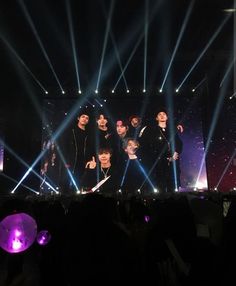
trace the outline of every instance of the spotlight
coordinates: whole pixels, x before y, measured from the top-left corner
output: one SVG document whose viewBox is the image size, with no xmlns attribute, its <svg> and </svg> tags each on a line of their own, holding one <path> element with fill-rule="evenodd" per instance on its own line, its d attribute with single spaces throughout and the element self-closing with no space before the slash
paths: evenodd
<svg viewBox="0 0 236 286">
<path fill-rule="evenodd" d="M 113 89 L 112 92 L 113 93 L 116 91 Z"/>
<path fill-rule="evenodd" d="M 195 91 L 194 87 L 192 90 L 193 94 Z"/>
<path fill-rule="evenodd" d="M 45 91 L 45 94 L 48 94 L 48 91 Z"/>
<path fill-rule="evenodd" d="M 139 189 L 136 191 L 139 193 L 141 193 L 141 190 Z"/>
<path fill-rule="evenodd" d="M 101 105 L 100 103 L 100 107 L 103 107 L 102 103 Z"/>
<path fill-rule="evenodd" d="M 164 91 L 161 89 L 159 89 L 159 93 L 162 93 Z"/>
<path fill-rule="evenodd" d="M 232 13 L 236 12 L 236 9 L 234 8 L 230 8 L 222 10 L 227 13 Z"/>
<path fill-rule="evenodd" d="M 66 91 L 62 90 L 62 94 L 65 94 L 65 92 Z"/>
<path fill-rule="evenodd" d="M 154 188 L 153 191 L 155 193 L 159 193 L 158 189 Z"/>
<path fill-rule="evenodd" d="M 122 190 L 120 189 L 119 188 L 118 193 L 122 193 Z"/>
<path fill-rule="evenodd" d="M 143 89 L 143 93 L 147 92 L 146 91 L 146 89 Z"/>
<path fill-rule="evenodd" d="M 96 105 L 92 105 L 94 109 L 95 106 Z"/>
<path fill-rule="evenodd" d="M 179 91 L 178 87 L 175 91 L 177 94 Z"/>
<path fill-rule="evenodd" d="M 105 102 L 108 100 L 104 99 L 104 103 Z"/>
<path fill-rule="evenodd" d="M 98 89 L 97 90 L 96 88 L 95 93 L 98 94 Z"/>
<path fill-rule="evenodd" d="M 80 90 L 78 90 L 78 93 L 81 94 L 83 92 Z"/>
<path fill-rule="evenodd" d="M 77 189 L 76 194 L 81 194 L 81 192 L 82 191 L 78 190 Z"/>
<path fill-rule="evenodd" d="M 130 92 L 128 88 L 126 91 L 128 94 Z"/>
</svg>

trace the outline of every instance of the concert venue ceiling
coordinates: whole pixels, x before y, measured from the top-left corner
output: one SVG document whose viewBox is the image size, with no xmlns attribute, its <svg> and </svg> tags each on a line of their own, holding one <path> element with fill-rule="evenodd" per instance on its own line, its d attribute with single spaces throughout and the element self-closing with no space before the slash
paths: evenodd
<svg viewBox="0 0 236 286">
<path fill-rule="evenodd" d="M 230 152 L 235 149 L 235 118 L 229 114 L 234 114 L 236 98 L 234 84 L 235 65 L 234 60 L 235 50 L 235 13 L 231 10 L 235 5 L 234 1 L 224 0 L 120 0 L 88 0 L 84 1 L 76 0 L 19 0 L 17 1 L 1 1 L 0 16 L 1 108 L 1 124 L 10 143 L 17 141 L 19 148 L 27 158 L 31 159 L 27 152 L 36 153 L 33 144 L 40 144 L 39 135 L 41 119 L 36 110 L 40 110 L 43 98 L 78 98 L 99 96 L 103 97 L 128 96 L 166 96 L 166 93 L 176 95 L 176 89 L 180 89 L 176 96 L 192 96 L 194 88 L 207 97 L 206 128 L 210 130 L 214 114 L 217 124 L 212 133 L 216 136 L 215 140 L 223 147 L 230 137 Z M 225 156 L 225 148 L 222 152 L 222 161 L 231 159 L 235 160 L 231 153 Z M 227 114 L 227 122 L 222 124 L 222 114 Z M 223 97 L 220 107 L 218 100 Z M 27 135 L 23 137 L 24 130 L 27 130 Z M 218 107 L 218 115 L 214 112 Z M 212 154 L 218 153 L 213 149 Z"/>
<path fill-rule="evenodd" d="M 186 90 L 196 87 L 205 77 L 215 85 L 219 86 L 225 76 L 232 79 L 233 70 L 232 66 L 233 56 L 233 41 L 234 13 L 230 13 L 227 9 L 233 8 L 233 2 L 226 0 L 197 0 L 193 1 L 179 0 L 132 0 L 106 1 L 98 0 L 94 1 L 62 0 L 55 1 L 47 0 L 33 1 L 27 0 L 1 2 L 1 23 L 0 27 L 1 43 L 1 80 L 5 90 L 12 94 L 7 93 L 6 98 L 19 97 L 21 90 L 25 98 L 31 93 L 35 96 L 44 97 L 47 90 L 49 96 L 64 96 L 61 91 L 65 91 L 65 96 L 78 96 L 79 89 L 83 92 L 91 92 L 98 89 L 101 94 L 109 94 L 114 87 L 117 92 L 125 92 L 128 88 L 131 94 L 137 94 L 144 89 L 148 92 L 157 92 L 160 88 L 174 90 L 179 87 Z"/>
</svg>

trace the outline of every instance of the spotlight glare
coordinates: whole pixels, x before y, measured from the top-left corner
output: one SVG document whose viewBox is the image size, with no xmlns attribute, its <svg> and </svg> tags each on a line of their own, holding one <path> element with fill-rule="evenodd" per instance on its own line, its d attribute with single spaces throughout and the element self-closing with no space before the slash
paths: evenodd
<svg viewBox="0 0 236 286">
<path fill-rule="evenodd" d="M 154 193 L 159 193 L 159 192 L 155 187 L 153 190 Z"/>
<path fill-rule="evenodd" d="M 195 92 L 195 89 L 193 87 L 192 92 Z"/>
<path fill-rule="evenodd" d="M 45 94 L 48 94 L 48 91 L 45 91 Z"/>
<path fill-rule="evenodd" d="M 112 93 L 114 93 L 115 92 L 113 88 Z"/>
<path fill-rule="evenodd" d="M 98 89 L 96 89 L 95 91 L 96 95 L 98 93 Z"/>
<path fill-rule="evenodd" d="M 126 92 L 129 93 L 130 92 L 128 88 Z"/>
<path fill-rule="evenodd" d="M 179 91 L 178 87 L 175 91 L 177 94 Z"/>
<path fill-rule="evenodd" d="M 65 92 L 66 91 L 62 90 L 62 94 L 65 94 Z"/>
<path fill-rule="evenodd" d="M 236 9 L 234 8 L 230 8 L 222 10 L 227 13 L 232 13 L 236 12 Z"/>
<path fill-rule="evenodd" d="M 105 102 L 108 100 L 104 99 L 104 103 Z"/>
<path fill-rule="evenodd" d="M 78 93 L 81 94 L 83 92 L 80 90 L 78 90 Z"/>
<path fill-rule="evenodd" d="M 143 93 L 147 92 L 146 91 L 146 89 L 143 89 Z"/>
<path fill-rule="evenodd" d="M 100 107 L 103 107 L 102 103 L 101 105 L 100 103 Z"/>
<path fill-rule="evenodd" d="M 163 90 L 161 89 L 159 89 L 159 91 L 161 94 Z"/>
</svg>

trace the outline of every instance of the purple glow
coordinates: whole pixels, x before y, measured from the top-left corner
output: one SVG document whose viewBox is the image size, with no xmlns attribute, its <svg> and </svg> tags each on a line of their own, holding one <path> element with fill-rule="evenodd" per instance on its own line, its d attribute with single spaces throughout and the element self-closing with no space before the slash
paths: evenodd
<svg viewBox="0 0 236 286">
<path fill-rule="evenodd" d="M 37 225 L 34 219 L 30 216 L 24 213 L 19 213 L 17 214 L 9 215 L 3 219 L 0 223 L 0 247 L 6 251 L 10 253 L 16 253 L 21 252 L 29 248 L 33 243 L 36 237 L 37 233 Z"/>
<path fill-rule="evenodd" d="M 47 230 L 43 230 L 39 232 L 37 236 L 37 240 L 38 244 L 43 245 L 44 245 L 48 244 L 51 239 L 51 235 Z"/>
<path fill-rule="evenodd" d="M 145 222 L 148 223 L 150 220 L 150 216 L 146 215 L 144 217 Z"/>
</svg>

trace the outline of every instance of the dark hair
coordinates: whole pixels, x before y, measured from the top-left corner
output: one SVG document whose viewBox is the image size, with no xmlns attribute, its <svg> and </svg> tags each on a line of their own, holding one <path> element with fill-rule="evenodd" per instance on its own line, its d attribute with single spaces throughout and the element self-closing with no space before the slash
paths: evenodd
<svg viewBox="0 0 236 286">
<path fill-rule="evenodd" d="M 103 147 L 99 147 L 98 152 L 98 154 L 107 153 L 113 154 L 111 153 L 113 152 L 111 147 L 107 146 L 101 146 Z"/>
<path fill-rule="evenodd" d="M 164 112 L 167 116 L 168 114 L 168 110 L 164 107 L 159 107 L 155 113 L 155 117 L 156 116 L 161 112 Z"/>
<path fill-rule="evenodd" d="M 135 115 L 131 115 L 128 120 L 130 121 L 128 122 L 131 122 L 133 118 L 137 118 L 141 123 L 141 116 L 137 115 L 133 114 Z"/>
<path fill-rule="evenodd" d="M 140 144 L 138 140 L 134 138 L 130 137 L 127 137 L 129 138 L 125 138 L 123 141 L 123 144 L 122 145 L 123 149 L 126 149 L 128 145 L 129 140 L 130 141 L 133 141 L 137 143 L 137 146 L 139 149 L 140 145 Z"/>
<path fill-rule="evenodd" d="M 99 119 L 102 114 L 107 121 L 109 120 L 109 117 L 104 113 L 101 112 L 97 114 L 96 117 L 96 121 L 99 120 Z"/>
<path fill-rule="evenodd" d="M 82 115 L 86 115 L 90 117 L 91 115 L 89 109 L 85 108 L 83 108 L 79 110 L 78 115 L 77 117 L 81 117 Z"/>
<path fill-rule="evenodd" d="M 116 119 L 116 124 L 117 126 L 117 122 L 121 122 L 122 124 L 122 126 L 129 127 L 129 122 L 127 120 L 123 119 L 118 119 L 117 121 Z"/>
</svg>

